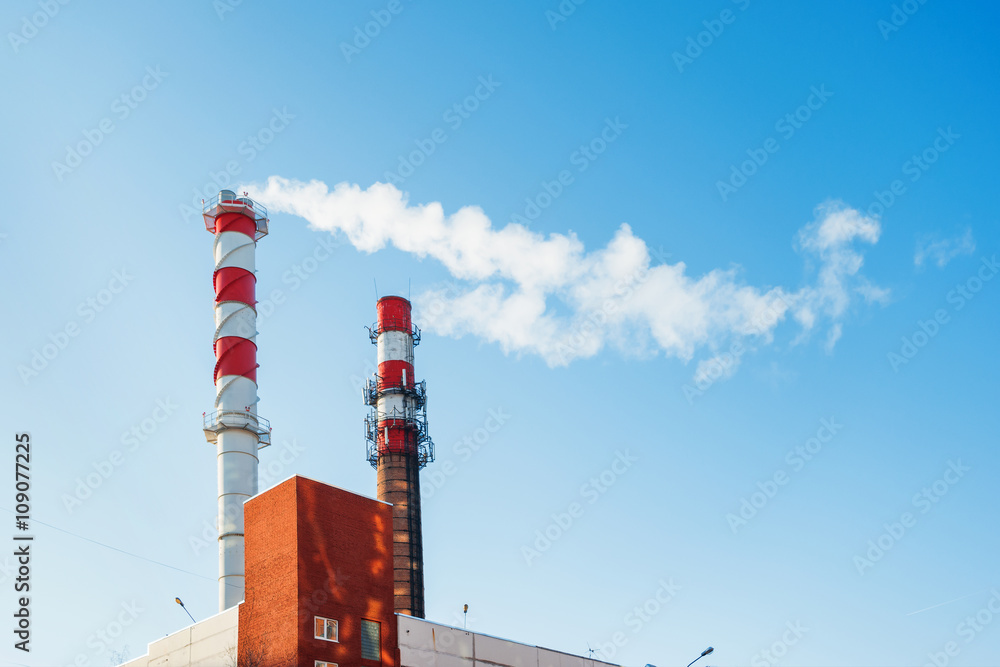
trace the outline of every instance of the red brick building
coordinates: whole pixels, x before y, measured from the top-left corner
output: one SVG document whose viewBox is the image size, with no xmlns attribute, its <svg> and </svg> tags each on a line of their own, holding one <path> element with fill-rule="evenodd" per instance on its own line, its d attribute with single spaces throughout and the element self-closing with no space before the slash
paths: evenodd
<svg viewBox="0 0 1000 667">
<path fill-rule="evenodd" d="M 245 503 L 246 598 L 239 611 L 239 650 L 244 663 L 252 663 L 256 655 L 266 667 L 311 667 L 325 663 L 366 667 L 399 667 L 393 593 L 392 506 L 297 475 Z"/>
</svg>

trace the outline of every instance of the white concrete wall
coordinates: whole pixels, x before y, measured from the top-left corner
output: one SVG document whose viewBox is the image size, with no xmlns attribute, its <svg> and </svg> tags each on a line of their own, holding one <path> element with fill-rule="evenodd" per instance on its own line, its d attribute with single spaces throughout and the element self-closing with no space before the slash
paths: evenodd
<svg viewBox="0 0 1000 667">
<path fill-rule="evenodd" d="M 402 667 L 606 667 L 609 663 L 497 638 L 402 615 L 397 615 L 399 641 Z"/>
<path fill-rule="evenodd" d="M 401 667 L 617 667 L 604 662 L 471 632 L 403 615 L 397 615 Z M 149 653 L 126 663 L 120 667 L 233 667 L 231 648 L 237 647 L 238 607 L 234 607 L 149 644 Z"/>
<path fill-rule="evenodd" d="M 122 667 L 234 667 L 233 658 L 237 644 L 238 616 L 239 607 L 236 606 L 149 644 L 148 654 L 123 664 Z"/>
</svg>

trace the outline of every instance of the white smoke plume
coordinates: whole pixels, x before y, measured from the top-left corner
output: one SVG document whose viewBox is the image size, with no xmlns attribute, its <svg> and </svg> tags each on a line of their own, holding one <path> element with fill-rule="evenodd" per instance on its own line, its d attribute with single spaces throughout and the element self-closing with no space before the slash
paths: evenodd
<svg viewBox="0 0 1000 667">
<path fill-rule="evenodd" d="M 331 190 L 319 180 L 306 183 L 273 176 L 264 184 L 245 188 L 272 210 L 305 218 L 312 228 L 344 235 L 358 250 L 373 253 L 391 244 L 402 251 L 439 261 L 457 281 L 414 298 L 417 319 L 427 331 L 457 337 L 470 334 L 499 345 L 507 353 L 536 353 L 552 367 L 593 356 L 609 345 L 628 355 L 649 356 L 659 352 L 688 361 L 701 351 L 711 356 L 734 343 L 751 347 L 772 342 L 774 329 L 789 316 L 801 327 L 797 342 L 819 328 L 825 329 L 827 350 L 833 350 L 852 301 L 885 301 L 889 293 L 872 285 L 859 273 L 864 260 L 858 245 L 876 243 L 881 232 L 878 220 L 835 201 L 817 207 L 815 220 L 800 229 L 795 247 L 816 266 L 815 283 L 790 290 L 781 287 L 759 288 L 742 284 L 738 268 L 716 269 L 700 276 L 689 276 L 684 262 L 654 261 L 645 242 L 623 223 L 604 248 L 588 251 L 574 234 L 540 234 L 514 222 L 497 229 L 480 208 L 468 205 L 447 216 L 439 203 L 410 205 L 406 194 L 389 184 L 376 183 L 367 189 L 341 182 Z"/>
</svg>

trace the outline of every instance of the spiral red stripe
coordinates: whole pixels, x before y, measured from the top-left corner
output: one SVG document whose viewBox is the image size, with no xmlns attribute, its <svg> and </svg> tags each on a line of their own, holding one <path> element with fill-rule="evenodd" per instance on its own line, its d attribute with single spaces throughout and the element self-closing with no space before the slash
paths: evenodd
<svg viewBox="0 0 1000 667">
<path fill-rule="evenodd" d="M 256 383 L 256 370 L 259 366 L 256 362 L 256 345 L 250 340 L 234 336 L 226 336 L 218 339 L 215 343 L 215 349 L 217 360 L 215 368 L 215 381 L 226 375 L 238 375 L 246 377 Z"/>
<path fill-rule="evenodd" d="M 253 218 L 242 212 L 225 212 L 219 214 L 215 220 L 215 233 L 219 234 L 223 232 L 235 232 L 242 233 L 248 236 L 252 239 L 256 239 L 257 226 Z"/>
<path fill-rule="evenodd" d="M 245 303 L 252 307 L 256 305 L 255 294 L 256 277 L 253 273 L 245 269 L 237 267 L 226 267 L 217 270 L 214 275 L 213 280 L 216 293 L 216 302 L 229 301 L 235 301 Z"/>
</svg>

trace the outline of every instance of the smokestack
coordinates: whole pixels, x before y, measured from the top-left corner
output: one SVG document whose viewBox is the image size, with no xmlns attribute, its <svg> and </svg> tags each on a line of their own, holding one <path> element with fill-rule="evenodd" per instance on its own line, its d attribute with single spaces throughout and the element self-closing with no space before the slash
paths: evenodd
<svg viewBox="0 0 1000 667">
<path fill-rule="evenodd" d="M 203 215 L 207 230 L 215 235 L 214 245 L 215 329 L 213 344 L 216 360 L 214 376 L 216 395 L 214 410 L 204 415 L 204 431 L 208 441 L 216 445 L 218 472 L 219 580 L 219 610 L 223 611 L 240 603 L 244 598 L 244 527 L 243 502 L 257 494 L 258 474 L 258 449 L 270 444 L 270 427 L 267 421 L 257 415 L 256 348 L 255 242 L 267 234 L 267 211 L 254 201 L 228 190 L 223 190 L 203 207 Z"/>
<path fill-rule="evenodd" d="M 377 498 L 393 505 L 393 547 L 395 612 L 420 618 L 424 618 L 424 594 L 419 470 L 434 458 L 433 444 L 427 431 L 425 382 L 415 383 L 413 350 L 420 340 L 420 332 L 411 322 L 411 303 L 402 297 L 388 296 L 377 300 L 378 322 L 369 332 L 372 342 L 377 345 L 378 370 L 374 379 L 368 381 L 364 393 L 365 402 L 373 408 L 365 422 L 368 460 L 377 470 Z"/>
</svg>

